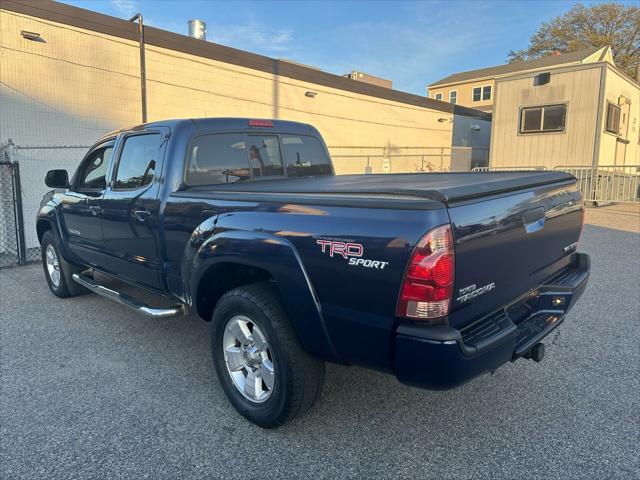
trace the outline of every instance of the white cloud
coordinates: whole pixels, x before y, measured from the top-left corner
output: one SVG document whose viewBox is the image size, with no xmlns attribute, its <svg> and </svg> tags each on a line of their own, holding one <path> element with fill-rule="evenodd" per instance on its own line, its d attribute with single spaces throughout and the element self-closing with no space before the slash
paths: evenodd
<svg viewBox="0 0 640 480">
<path fill-rule="evenodd" d="M 394 88 L 424 95 L 426 84 L 455 71 L 461 61 L 491 46 L 497 33 L 490 29 L 494 22 L 481 2 L 463 5 L 473 8 L 473 16 L 460 18 L 450 12 L 442 13 L 431 5 L 417 2 L 404 4 L 409 21 L 400 22 L 396 20 L 360 21 L 343 24 L 331 31 L 323 32 L 326 45 L 322 52 L 310 50 L 299 55 L 300 62 L 313 64 L 333 73 L 342 74 L 352 70 L 357 70 L 393 80 Z"/>
<path fill-rule="evenodd" d="M 140 3 L 135 0 L 110 0 L 110 3 L 114 9 L 120 13 L 124 17 L 129 18 L 135 14 L 140 11 Z"/>
<path fill-rule="evenodd" d="M 253 51 L 259 51 L 264 53 L 275 52 L 282 53 L 290 50 L 293 40 L 293 30 L 286 28 L 275 28 L 259 23 L 249 23 L 251 24 L 231 26 L 226 25 L 207 25 L 207 39 L 214 42 L 223 44 L 235 48 Z"/>
</svg>

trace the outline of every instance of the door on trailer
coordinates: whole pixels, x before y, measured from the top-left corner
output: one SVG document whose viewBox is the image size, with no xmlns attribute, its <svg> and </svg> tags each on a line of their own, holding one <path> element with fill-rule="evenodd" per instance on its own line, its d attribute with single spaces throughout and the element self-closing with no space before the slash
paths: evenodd
<svg viewBox="0 0 640 480">
<path fill-rule="evenodd" d="M 615 161 L 615 165 L 626 165 L 626 156 L 627 146 L 629 143 L 628 134 L 629 124 L 630 104 L 628 99 L 621 98 L 619 102 L 619 124 L 618 135 L 616 143 Z"/>
</svg>

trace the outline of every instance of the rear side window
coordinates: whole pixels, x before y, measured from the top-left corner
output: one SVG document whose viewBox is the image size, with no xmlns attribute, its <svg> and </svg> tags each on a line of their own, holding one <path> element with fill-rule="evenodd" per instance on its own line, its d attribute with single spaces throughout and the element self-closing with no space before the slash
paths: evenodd
<svg viewBox="0 0 640 480">
<path fill-rule="evenodd" d="M 114 189 L 126 189 L 139 188 L 147 185 L 151 183 L 153 179 L 155 171 L 160 142 L 160 134 L 146 134 L 144 135 L 138 135 L 126 138 L 120 157 L 115 178 L 115 184 Z"/>
<path fill-rule="evenodd" d="M 240 134 L 216 134 L 196 137 L 192 144 L 187 166 L 186 183 L 191 186 L 212 184 L 231 183 L 251 179 L 244 135 Z"/>
<path fill-rule="evenodd" d="M 288 177 L 316 176 L 321 175 L 329 175 L 332 173 L 329 159 L 320 141 L 314 137 L 286 135 L 282 137 L 282 145 L 285 165 Z"/>
</svg>

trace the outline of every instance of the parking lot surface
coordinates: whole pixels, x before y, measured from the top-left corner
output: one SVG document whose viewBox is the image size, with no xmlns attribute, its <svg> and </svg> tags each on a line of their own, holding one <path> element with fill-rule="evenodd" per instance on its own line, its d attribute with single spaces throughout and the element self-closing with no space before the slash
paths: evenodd
<svg viewBox="0 0 640 480">
<path fill-rule="evenodd" d="M 547 354 L 542 364 L 521 360 L 450 392 L 430 392 L 403 386 L 390 376 L 354 367 L 328 366 L 324 395 L 306 416 L 276 431 L 266 431 L 247 422 L 228 404 L 213 372 L 208 343 L 208 324 L 193 316 L 162 320 L 147 319 L 94 294 L 62 301 L 49 293 L 40 265 L 0 270 L 1 380 L 0 430 L 1 436 L 0 478 L 278 478 L 293 477 L 316 478 L 639 478 L 640 347 L 640 235 L 626 226 L 639 220 L 634 215 L 609 229 L 606 221 L 585 226 L 579 249 L 592 255 L 592 275 L 587 291 L 558 332 L 546 340 Z"/>
</svg>

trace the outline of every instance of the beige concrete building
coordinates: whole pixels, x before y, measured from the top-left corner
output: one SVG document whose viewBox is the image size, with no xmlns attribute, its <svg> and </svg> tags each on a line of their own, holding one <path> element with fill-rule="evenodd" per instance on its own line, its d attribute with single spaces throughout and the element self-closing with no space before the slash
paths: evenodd
<svg viewBox="0 0 640 480">
<path fill-rule="evenodd" d="M 564 166 L 640 165 L 640 85 L 616 68 L 609 46 L 596 49 L 552 56 L 529 62 L 523 62 L 452 75 L 430 86 L 429 95 L 433 98 L 439 93 L 445 95 L 457 88 L 457 104 L 472 105 L 492 112 L 490 167 L 544 167 L 549 169 Z M 489 89 L 487 99 L 482 98 L 485 86 Z M 481 102 L 476 101 L 480 94 Z"/>
<path fill-rule="evenodd" d="M 321 71 L 301 64 L 267 57 L 145 26 L 144 41 L 148 121 L 170 118 L 221 117 L 277 118 L 305 122 L 316 126 L 327 141 L 338 173 L 392 173 L 450 169 L 454 140 L 453 129 L 458 119 L 474 125 L 481 125 L 485 135 L 490 132 L 490 117 L 485 113 Z M 140 45 L 137 24 L 87 10 L 46 0 L 0 0 L 0 147 L 11 139 L 15 147 L 11 154 L 20 161 L 25 217 L 31 219 L 46 188 L 43 181 L 44 172 L 51 168 L 64 168 L 73 171 L 89 145 L 108 131 L 141 122 L 142 111 Z M 478 132 L 459 126 L 456 137 L 466 149 L 472 149 Z M 27 222 L 27 247 L 37 241 Z"/>
</svg>

